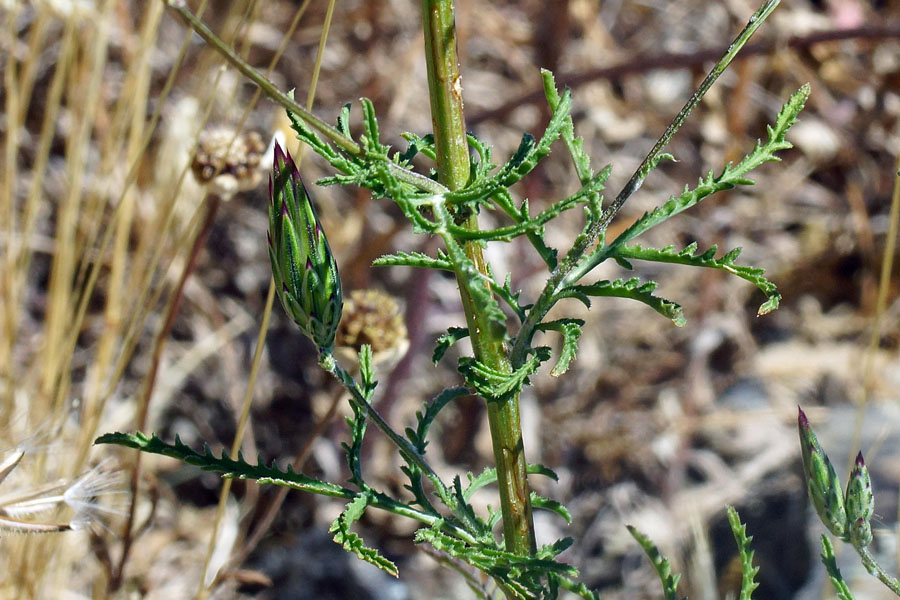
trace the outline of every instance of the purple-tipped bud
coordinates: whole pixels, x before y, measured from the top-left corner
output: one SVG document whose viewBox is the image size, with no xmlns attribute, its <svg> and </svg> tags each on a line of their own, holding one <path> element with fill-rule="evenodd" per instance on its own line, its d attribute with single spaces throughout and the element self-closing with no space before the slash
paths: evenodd
<svg viewBox="0 0 900 600">
<path fill-rule="evenodd" d="M 799 407 L 798 426 L 803 464 L 809 495 L 813 505 L 823 524 L 835 535 L 843 539 L 847 539 L 849 529 L 843 494 L 839 480 L 831 463 L 818 441 L 803 411 Z"/>
<path fill-rule="evenodd" d="M 269 250 L 275 284 L 284 309 L 306 335 L 311 338 L 322 353 L 331 352 L 342 309 L 341 285 L 336 262 L 320 225 L 307 192 L 300 178 L 299 172 L 292 158 L 276 143 L 274 151 L 274 168 L 270 181 L 269 236 Z"/>
<path fill-rule="evenodd" d="M 857 456 L 855 464 L 848 481 L 845 498 L 845 503 L 848 520 L 851 525 L 849 533 L 852 543 L 858 547 L 868 545 L 872 539 L 870 520 L 874 512 L 874 498 L 870 476 L 861 452 Z"/>
</svg>

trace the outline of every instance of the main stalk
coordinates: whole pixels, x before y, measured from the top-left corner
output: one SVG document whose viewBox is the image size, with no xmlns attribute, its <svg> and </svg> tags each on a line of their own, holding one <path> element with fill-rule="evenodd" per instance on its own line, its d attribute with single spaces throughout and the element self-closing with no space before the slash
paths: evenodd
<svg viewBox="0 0 900 600">
<path fill-rule="evenodd" d="M 439 179 L 450 190 L 459 189 L 467 183 L 470 164 L 464 117 L 453 0 L 422 0 L 428 82 Z M 509 551 L 521 554 L 533 554 L 536 548 L 519 408 L 519 396 L 515 395 L 507 399 L 487 401 L 487 410 L 498 477 L 500 501 L 506 547 Z M 490 367 L 503 372 L 512 372 L 504 341 L 504 332 L 492 325 L 487 316 L 473 301 L 470 288 L 484 283 L 468 281 L 461 272 L 456 273 L 475 358 Z M 469 242 L 464 247 L 466 253 L 483 275 L 488 273 L 481 246 L 476 242 Z M 464 225 L 471 230 L 478 230 L 477 215 L 471 214 Z"/>
</svg>

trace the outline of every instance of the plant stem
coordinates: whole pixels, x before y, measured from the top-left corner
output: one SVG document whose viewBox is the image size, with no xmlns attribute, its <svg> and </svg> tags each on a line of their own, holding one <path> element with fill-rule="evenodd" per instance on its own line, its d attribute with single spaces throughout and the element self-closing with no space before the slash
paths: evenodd
<svg viewBox="0 0 900 600">
<path fill-rule="evenodd" d="M 461 189 L 468 182 L 470 163 L 463 110 L 462 90 L 458 61 L 453 0 L 422 0 L 427 71 L 439 180 L 451 190 Z M 536 549 L 521 427 L 518 394 L 507 399 L 487 402 L 487 410 L 496 464 L 506 547 L 509 551 L 524 555 L 533 554 Z M 505 332 L 493 325 L 484 310 L 480 310 L 470 291 L 470 286 L 480 284 L 469 280 L 457 269 L 457 279 L 476 360 L 502 372 L 512 372 L 505 346 Z M 467 256 L 485 277 L 483 281 L 489 281 L 487 268 L 480 244 L 468 241 L 463 247 Z M 466 219 L 464 226 L 473 231 L 478 229 L 477 215 L 473 214 Z"/>
<path fill-rule="evenodd" d="M 863 565 L 869 573 L 876 577 L 896 595 L 900 597 L 900 581 L 890 575 L 881 567 L 870 553 L 866 547 L 855 547 L 862 560 Z"/>
</svg>

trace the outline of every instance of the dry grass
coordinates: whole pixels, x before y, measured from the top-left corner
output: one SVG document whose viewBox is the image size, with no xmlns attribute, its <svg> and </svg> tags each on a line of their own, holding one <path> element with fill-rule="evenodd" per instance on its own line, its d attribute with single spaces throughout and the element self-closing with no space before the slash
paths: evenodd
<svg viewBox="0 0 900 600">
<path fill-rule="evenodd" d="M 762 32 L 758 54 L 738 62 L 698 110 L 670 149 L 680 161 L 655 173 L 613 226 L 620 227 L 701 174 L 748 149 L 789 92 L 810 80 L 814 92 L 784 163 L 764 169 L 755 188 L 718 197 L 669 225 L 651 242 L 742 245 L 746 262 L 766 267 L 786 297 L 781 311 L 759 320 L 752 316 L 759 301 L 745 282 L 681 270 L 640 273 L 661 281 L 660 292 L 683 303 L 690 322 L 680 331 L 642 307 L 612 300 L 578 316 L 590 321 L 574 371 L 560 381 L 540 377 L 526 402 L 529 454 L 561 473 L 561 484 L 540 491 L 569 504 L 576 521 L 569 529 L 541 519 L 541 536 L 573 535 L 578 541 L 568 557 L 594 586 L 609 586 L 605 598 L 649 598 L 657 590 L 622 524 L 628 521 L 651 533 L 686 575 L 686 591 L 700 599 L 729 583 L 730 542 L 721 536 L 724 503 L 737 503 L 758 542 L 764 582 L 760 598 L 793 598 L 816 576 L 811 570 L 792 421 L 798 401 L 823 408 L 809 411 L 849 453 L 857 413 L 864 451 L 875 446 L 876 485 L 898 486 L 890 443 L 897 433 L 899 312 L 897 277 L 881 277 L 900 128 L 900 12 L 892 3 L 847 2 L 785 4 Z M 336 445 L 345 432 L 329 419 L 333 396 L 306 345 L 276 309 L 267 328 L 268 269 L 264 186 L 240 192 L 219 207 L 206 230 L 212 188 L 198 184 L 189 167 L 201 133 L 223 125 L 235 134 L 287 132 L 285 117 L 152 0 L 0 2 L 2 78 L 0 128 L 0 450 L 28 449 L 4 491 L 77 478 L 111 453 L 90 444 L 100 432 L 142 428 L 230 450 L 241 437 L 246 454 L 287 461 L 308 454 L 307 469 L 337 480 L 344 477 Z M 575 87 L 576 127 L 595 157 L 615 166 L 610 188 L 619 188 L 702 74 L 701 50 L 720 46 L 752 11 L 752 2 L 461 2 L 466 110 L 472 129 L 504 155 L 548 116 L 541 103 L 526 99 L 539 85 L 537 66 L 550 67 Z M 236 483 L 216 517 L 221 481 L 160 459 L 113 453 L 126 473 L 140 473 L 132 535 L 123 535 L 126 518 L 97 531 L 0 538 L 0 598 L 195 597 L 214 523 L 219 522 L 215 566 L 242 555 L 275 493 Z M 211 2 L 202 18 L 249 61 L 302 99 L 315 87 L 315 113 L 332 121 L 342 104 L 364 95 L 374 100 L 386 138 L 429 130 L 417 2 L 398 0 L 336 2 L 332 31 L 320 53 L 328 2 Z M 462 319 L 453 282 L 431 274 L 367 268 L 372 258 L 393 248 L 423 249 L 395 210 L 353 190 L 313 189 L 348 290 L 379 287 L 404 300 L 411 351 L 392 373 L 382 373 L 382 409 L 399 425 L 443 385 L 456 382 L 451 360 L 434 370 L 427 359 L 432 338 Z M 360 584 L 385 594 L 396 588 L 333 563 L 344 589 L 290 576 L 321 553 L 315 536 L 335 514 L 333 504 L 291 494 L 256 553 L 220 572 L 217 597 L 343 597 Z M 401 561 L 401 576 L 422 586 L 400 589 L 411 597 L 457 597 L 456 578 L 435 574 L 433 561 L 412 549 L 406 524 L 374 515 L 364 524 L 373 543 Z M 442 471 L 477 470 L 490 456 L 480 406 L 475 402 L 454 407 L 441 420 L 441 442 L 429 447 Z M 516 192 L 538 205 L 573 188 L 571 169 L 556 154 Z M 509 271 L 527 296 L 541 280 L 539 260 L 514 245 L 488 254 L 497 271 Z M 386 487 L 399 485 L 387 450 L 373 434 L 370 470 Z M 877 497 L 885 528 L 893 528 L 897 494 Z M 576 225 L 572 219 L 550 238 L 564 248 Z M 310 159 L 301 168 L 310 182 L 327 171 Z M 492 109 L 518 97 L 526 100 L 485 121 Z M 178 285 L 196 245 L 194 274 Z M 845 40 L 820 41 L 821 31 L 845 32 Z M 878 330 L 872 330 L 881 289 L 884 301 Z M 269 332 L 263 351 L 256 353 L 260 327 Z M 777 543 L 800 557 L 790 564 Z"/>
</svg>

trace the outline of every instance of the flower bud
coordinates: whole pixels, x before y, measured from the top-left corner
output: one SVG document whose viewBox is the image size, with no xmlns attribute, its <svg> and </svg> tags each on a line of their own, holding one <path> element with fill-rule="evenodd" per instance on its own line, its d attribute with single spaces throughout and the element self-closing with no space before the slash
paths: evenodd
<svg viewBox="0 0 900 600">
<path fill-rule="evenodd" d="M 799 409 L 798 426 L 803 464 L 810 499 L 824 525 L 835 535 L 843 539 L 848 535 L 848 521 L 841 486 L 831 463 L 818 441 L 802 409 Z"/>
<path fill-rule="evenodd" d="M 872 540 L 871 526 L 869 522 L 874 512 L 874 497 L 870 477 L 861 452 L 857 456 L 855 464 L 848 481 L 845 499 L 845 504 L 850 530 L 851 542 L 856 546 L 867 546 Z"/>
<path fill-rule="evenodd" d="M 342 310 L 341 284 L 336 263 L 295 164 L 290 156 L 276 143 L 274 155 L 274 169 L 270 181 L 269 231 L 268 237 L 269 251 L 276 290 L 286 312 L 323 353 L 331 351 Z"/>
</svg>

